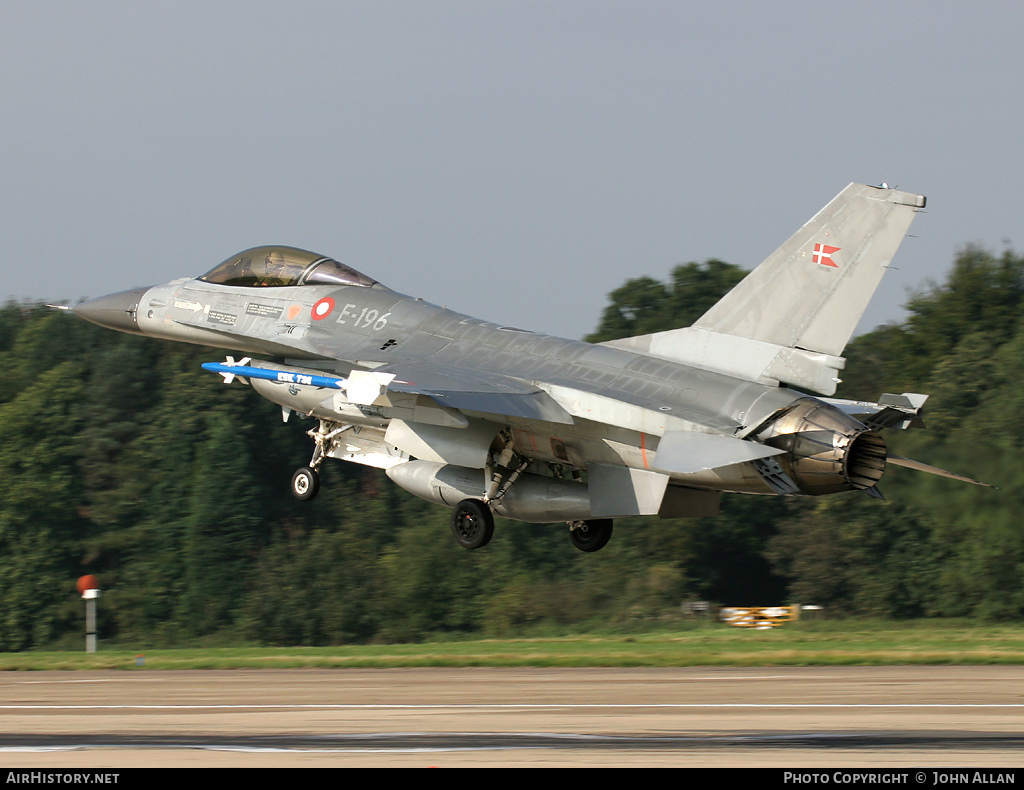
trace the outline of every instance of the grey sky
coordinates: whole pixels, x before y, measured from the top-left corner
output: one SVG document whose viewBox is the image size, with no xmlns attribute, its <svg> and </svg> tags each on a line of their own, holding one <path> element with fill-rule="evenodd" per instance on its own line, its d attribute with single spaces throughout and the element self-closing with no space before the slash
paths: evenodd
<svg viewBox="0 0 1024 790">
<path fill-rule="evenodd" d="M 868 326 L 898 318 L 909 291 L 945 275 L 956 251 L 968 243 L 1020 249 L 1024 51 L 1024 4 L 979 2 L 512 2 L 32 2 L 4 0 L 0 40 L 0 233 L 7 259 L 2 297 L 72 300 L 201 273 L 240 249 L 261 244 L 289 244 L 332 255 L 398 290 L 491 320 L 572 338 L 593 330 L 610 290 L 641 274 L 664 279 L 676 263 L 715 257 L 751 268 L 850 182 L 886 183 L 929 196 L 929 209 L 915 223 L 866 318 Z"/>
</svg>

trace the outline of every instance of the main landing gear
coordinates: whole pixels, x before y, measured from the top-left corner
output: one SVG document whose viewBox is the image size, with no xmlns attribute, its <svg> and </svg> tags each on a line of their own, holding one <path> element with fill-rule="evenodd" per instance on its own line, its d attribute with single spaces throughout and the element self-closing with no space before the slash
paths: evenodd
<svg viewBox="0 0 1024 790">
<path fill-rule="evenodd" d="M 516 453 L 510 435 L 507 431 L 503 431 L 500 438 L 505 442 L 501 452 L 490 458 L 485 471 L 486 487 L 483 499 L 464 499 L 453 508 L 451 525 L 454 537 L 461 547 L 472 550 L 486 546 L 494 535 L 494 518 L 491 505 L 500 501 L 520 475 L 530 465 L 530 460 Z"/>
<path fill-rule="evenodd" d="M 493 538 L 494 526 L 494 519 L 490 507 L 484 501 L 473 499 L 465 499 L 458 503 L 453 510 L 451 523 L 454 536 L 459 545 L 467 549 L 474 550 L 484 546 Z"/>
<path fill-rule="evenodd" d="M 569 523 L 571 541 L 576 548 L 587 553 L 599 551 L 608 543 L 612 535 L 613 519 L 599 519 L 597 520 L 577 521 Z"/>
<path fill-rule="evenodd" d="M 493 507 L 497 506 L 523 472 L 532 463 L 531 459 L 516 452 L 511 435 L 504 431 L 499 438 L 505 441 L 500 453 L 492 453 L 485 471 L 486 489 L 482 499 L 468 498 L 459 502 L 452 511 L 452 530 L 457 543 L 467 549 L 474 550 L 485 546 L 493 538 L 494 526 Z M 613 519 L 593 519 L 568 522 L 571 541 L 577 549 L 589 553 L 600 551 L 612 537 Z M 555 477 L 561 478 L 564 471 L 553 466 L 551 471 Z M 579 472 L 574 470 L 573 477 L 579 480 Z"/>
<path fill-rule="evenodd" d="M 458 503 L 452 512 L 451 526 L 453 534 L 459 545 L 466 549 L 473 550 L 486 546 L 494 535 L 494 518 L 490 507 L 481 500 L 467 499 Z M 583 552 L 592 553 L 604 548 L 610 540 L 613 530 L 613 519 L 598 519 L 593 520 L 570 522 L 570 539 L 574 546 Z"/>
</svg>

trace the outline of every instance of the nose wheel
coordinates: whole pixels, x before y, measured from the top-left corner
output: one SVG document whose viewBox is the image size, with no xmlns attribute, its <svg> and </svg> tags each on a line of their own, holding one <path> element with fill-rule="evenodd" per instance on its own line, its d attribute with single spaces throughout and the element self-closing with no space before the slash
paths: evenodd
<svg viewBox="0 0 1024 790">
<path fill-rule="evenodd" d="M 292 494 L 299 500 L 306 501 L 313 499 L 318 493 L 320 489 L 319 467 L 325 457 L 328 457 L 336 445 L 336 437 L 353 427 L 352 425 L 335 423 L 320 419 L 318 428 L 307 432 L 314 441 L 315 445 L 311 461 L 308 466 L 301 467 L 295 471 L 292 478 L 291 487 Z"/>
<path fill-rule="evenodd" d="M 291 489 L 292 493 L 297 499 L 305 501 L 313 499 L 319 491 L 320 487 L 320 480 L 318 472 L 314 469 L 308 466 L 297 469 L 293 475 L 291 483 Z"/>
</svg>

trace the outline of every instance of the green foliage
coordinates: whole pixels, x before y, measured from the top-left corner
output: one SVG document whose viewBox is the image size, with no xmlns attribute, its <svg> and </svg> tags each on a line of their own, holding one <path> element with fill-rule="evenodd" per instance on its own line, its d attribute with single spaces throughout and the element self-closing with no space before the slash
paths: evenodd
<svg viewBox="0 0 1024 790">
<path fill-rule="evenodd" d="M 53 640 L 68 623 L 68 593 L 73 591 L 82 523 L 76 505 L 81 491 L 72 460 L 62 453 L 66 433 L 76 433 L 75 403 L 81 397 L 80 372 L 75 363 L 67 362 L 41 374 L 10 401 L 0 404 L 0 478 L 4 483 L 4 493 L 0 501 L 0 641 L 0 651 L 21 649 Z"/>
<path fill-rule="evenodd" d="M 585 339 L 589 342 L 601 342 L 688 326 L 696 321 L 745 275 L 745 271 L 736 266 L 712 259 L 702 264 L 692 262 L 674 267 L 670 287 L 647 276 L 633 279 L 610 294 L 611 304 L 605 308 L 598 330 Z"/>
<path fill-rule="evenodd" d="M 888 502 L 854 494 L 819 499 L 724 496 L 721 516 L 696 520 L 619 519 L 609 548 L 592 555 L 572 549 L 564 525 L 531 525 L 499 520 L 494 540 L 481 552 L 465 552 L 451 540 L 447 509 L 420 501 L 394 486 L 377 470 L 337 463 L 324 464 L 322 494 L 312 503 L 298 503 L 286 492 L 291 471 L 309 457 L 308 421 L 281 422 L 279 409 L 240 384 L 226 387 L 198 366 L 218 355 L 214 351 L 111 333 L 62 313 L 18 304 L 0 308 L 0 477 L 5 483 L 0 505 L 0 650 L 21 650 L 79 636 L 84 611 L 73 584 L 82 573 L 97 573 L 104 591 L 100 604 L 100 637 L 125 643 L 159 645 L 245 639 L 273 645 L 317 645 L 533 634 L 679 623 L 683 600 L 702 599 L 734 605 L 817 603 L 835 612 L 883 617 L 964 616 L 1014 620 L 1024 616 L 1024 530 L 1019 519 L 1024 473 L 1018 459 L 1024 443 L 1024 262 L 1009 251 L 998 257 L 972 247 L 957 256 L 949 281 L 913 298 L 906 323 L 883 327 L 852 342 L 841 396 L 874 399 L 882 392 L 928 392 L 927 431 L 887 434 L 892 451 L 996 483 L 1000 492 L 900 469 L 889 469 L 882 483 Z M 741 269 L 715 260 L 676 267 L 668 284 L 642 276 L 615 290 L 593 341 L 689 326 L 742 277 Z"/>
<path fill-rule="evenodd" d="M 939 593 L 938 570 L 944 549 L 933 540 L 929 525 L 911 509 L 899 505 L 872 501 L 862 493 L 852 493 L 821 499 L 795 517 L 781 521 L 778 534 L 769 541 L 766 557 L 785 575 L 791 579 L 789 594 L 791 600 L 805 604 L 825 605 L 832 612 L 879 617 L 918 617 L 935 613 L 935 601 Z"/>
<path fill-rule="evenodd" d="M 905 612 L 932 615 L 971 615 L 989 618 L 1016 618 L 1024 615 L 1024 591 L 1020 582 L 1024 559 L 1024 527 L 1018 522 L 1022 490 L 1017 456 L 1024 437 L 1019 419 L 1024 371 L 1024 260 L 1009 251 L 997 257 L 973 247 L 957 255 L 949 281 L 915 297 L 908 306 L 911 315 L 903 325 L 885 327 L 855 340 L 847 350 L 849 362 L 841 396 L 874 399 L 883 391 L 931 393 L 924 419 L 930 430 L 924 435 L 891 435 L 888 440 L 896 452 L 1001 485 L 1001 492 L 905 472 L 888 473 L 882 484 L 916 526 L 918 551 L 913 562 L 904 557 L 903 566 L 928 566 L 917 578 L 927 577 L 928 594 L 917 598 L 909 594 Z M 896 600 L 875 610 L 900 614 Z"/>
<path fill-rule="evenodd" d="M 1021 318 L 1024 293 L 1024 259 L 1009 251 L 998 257 L 977 248 L 969 247 L 957 255 L 948 282 L 913 297 L 907 306 L 909 317 L 903 325 L 890 325 L 855 339 L 846 349 L 847 363 L 841 397 L 865 399 L 877 398 L 879 385 L 895 392 L 909 391 L 928 392 L 939 381 L 936 368 L 962 344 L 987 347 L 987 356 L 1015 336 Z M 966 341 L 968 336 L 980 336 L 974 341 Z"/>
<path fill-rule="evenodd" d="M 700 520 L 702 527 L 695 538 L 694 555 L 686 567 L 694 582 L 694 591 L 700 598 L 735 606 L 768 606 L 783 603 L 786 593 L 785 580 L 776 573 L 764 554 L 765 544 L 776 534 L 777 524 L 802 502 L 788 498 L 735 495 L 723 495 L 721 516 Z"/>
</svg>

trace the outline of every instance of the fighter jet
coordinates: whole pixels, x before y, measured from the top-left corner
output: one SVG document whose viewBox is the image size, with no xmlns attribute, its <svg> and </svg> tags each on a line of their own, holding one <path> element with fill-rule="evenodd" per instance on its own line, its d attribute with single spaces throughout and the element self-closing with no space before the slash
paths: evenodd
<svg viewBox="0 0 1024 790">
<path fill-rule="evenodd" d="M 721 492 L 816 496 L 858 489 L 880 497 L 877 486 L 889 462 L 969 482 L 976 481 L 890 454 L 881 431 L 919 426 L 923 394 L 883 395 L 876 404 L 835 399 L 845 346 L 925 197 L 889 188 L 850 184 L 691 327 L 598 344 L 547 336 L 470 317 L 403 294 L 334 259 L 292 247 L 264 246 L 237 253 L 201 276 L 95 298 L 72 308 L 76 315 L 114 330 L 258 355 L 202 365 L 230 382 L 246 383 L 283 410 L 315 420 L 312 459 L 293 474 L 292 493 L 300 500 L 312 499 L 319 489 L 319 469 L 326 457 L 382 468 L 396 484 L 424 499 L 450 507 L 455 540 L 469 550 L 484 547 L 494 534 L 494 514 L 533 523 L 566 522 L 573 545 L 590 553 L 607 545 L 616 516 L 698 517 L 717 514 Z"/>
</svg>

